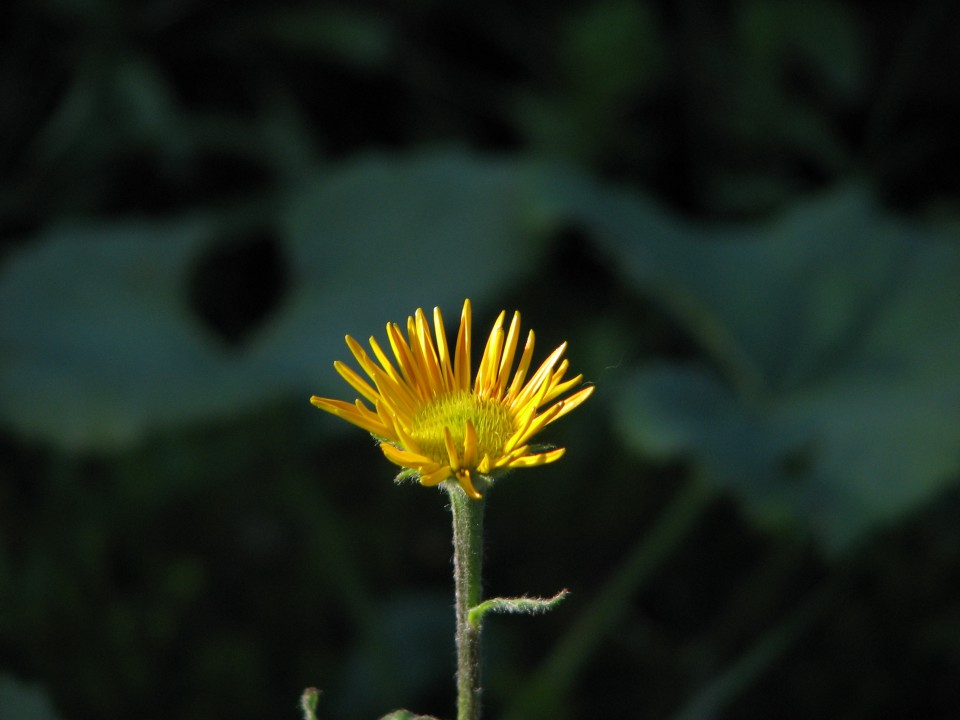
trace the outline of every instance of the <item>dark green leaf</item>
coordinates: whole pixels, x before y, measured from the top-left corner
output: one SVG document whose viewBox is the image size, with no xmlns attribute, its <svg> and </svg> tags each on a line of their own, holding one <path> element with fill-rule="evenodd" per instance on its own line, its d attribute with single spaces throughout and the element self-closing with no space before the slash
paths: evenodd
<svg viewBox="0 0 960 720">
<path fill-rule="evenodd" d="M 795 210 L 770 226 L 718 232 L 692 227 L 643 202 L 572 182 L 572 216 L 592 229 L 627 281 L 663 304 L 703 347 L 720 372 L 698 367 L 652 368 L 635 374 L 619 402 L 620 424 L 629 442 L 657 456 L 689 455 L 704 467 L 709 477 L 734 490 L 764 517 L 789 516 L 803 522 L 832 550 L 844 549 L 878 524 L 895 519 L 936 494 L 960 469 L 960 298 L 960 253 L 955 245 L 923 227 L 911 227 L 881 212 L 862 191 L 846 190 Z"/>
<path fill-rule="evenodd" d="M 0 675 L 0 708 L 3 712 L 4 717 L 19 720 L 59 720 L 59 716 L 45 692 L 38 686 L 20 682 L 10 677 Z"/>
<path fill-rule="evenodd" d="M 280 231 L 292 278 L 287 298 L 250 345 L 231 352 L 219 344 L 188 305 L 188 275 L 214 234 L 213 224 L 198 220 L 64 226 L 52 231 L 7 264 L 0 279 L 0 348 L 0 417 L 23 432 L 71 448 L 104 447 L 128 443 L 157 428 L 248 408 L 284 394 L 351 393 L 332 370 L 332 361 L 349 355 L 342 338 L 346 332 L 361 338 L 381 331 L 387 321 L 401 322 L 418 307 L 442 306 L 450 323 L 457 320 L 463 299 L 470 296 L 483 312 L 483 300 L 531 268 L 538 248 L 521 200 L 525 171 L 519 163 L 482 160 L 458 153 L 439 153 L 402 159 L 367 158 L 331 170 L 293 194 Z"/>
</svg>

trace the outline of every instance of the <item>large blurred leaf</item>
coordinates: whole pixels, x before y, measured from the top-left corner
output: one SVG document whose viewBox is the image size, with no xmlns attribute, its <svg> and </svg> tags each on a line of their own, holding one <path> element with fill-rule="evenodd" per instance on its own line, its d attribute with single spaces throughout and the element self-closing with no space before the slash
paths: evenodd
<svg viewBox="0 0 960 720">
<path fill-rule="evenodd" d="M 604 156 L 623 164 L 625 155 L 647 161 L 653 148 L 648 133 L 638 122 L 636 106 L 648 98 L 664 77 L 666 55 L 658 15 L 649 5 L 628 0 L 605 0 L 589 4 L 565 18 L 560 27 L 556 43 L 558 69 L 549 86 L 518 94 L 517 118 L 532 147 L 547 155 L 577 159 L 587 165 L 603 164 Z"/>
<path fill-rule="evenodd" d="M 762 517 L 791 517 L 804 523 L 832 550 L 842 550 L 880 522 L 892 520 L 930 498 L 960 471 L 960 254 L 956 241 L 885 215 L 863 191 L 844 190 L 793 211 L 767 227 L 720 232 L 691 227 L 648 205 L 569 178 L 555 188 L 554 201 L 567 206 L 568 215 L 592 229 L 627 281 L 661 302 L 702 345 L 717 366 L 652 367 L 632 375 L 617 405 L 620 425 L 628 442 L 657 457 L 691 455 L 713 480 L 733 489 Z"/>
<path fill-rule="evenodd" d="M 342 393 L 348 390 L 331 369 L 332 361 L 348 354 L 342 336 L 348 332 L 361 338 L 381 332 L 386 321 L 402 321 L 418 307 L 442 306 L 453 323 L 466 296 L 482 304 L 486 297 L 531 269 L 537 249 L 520 201 L 526 173 L 519 163 L 488 161 L 453 152 L 390 160 L 368 158 L 331 169 L 291 193 L 279 232 L 291 270 L 291 285 L 285 301 L 249 347 L 229 352 L 219 345 L 188 304 L 188 277 L 219 228 L 202 221 L 108 223 L 64 226 L 49 231 L 8 262 L 0 276 L 0 419 L 25 433 L 72 448 L 106 447 L 131 441 L 156 428 L 235 410 L 290 392 L 307 398 L 312 392 Z"/>
<path fill-rule="evenodd" d="M 331 717 L 360 719 L 377 717 L 386 709 L 412 703 L 411 698 L 424 695 L 444 684 L 454 671 L 455 657 L 453 645 L 454 619 L 448 596 L 424 593 L 390 597 L 380 607 L 379 617 L 385 631 L 385 641 L 372 642 L 360 640 L 343 660 L 344 674 L 336 689 L 331 689 Z M 421 716 L 410 714 L 399 717 L 417 718 Z"/>
<path fill-rule="evenodd" d="M 342 391 L 343 383 L 331 368 L 332 359 L 350 357 L 342 336 L 348 332 L 362 341 L 371 333 L 383 338 L 386 321 L 402 322 L 418 307 L 441 307 L 449 324 L 457 320 L 464 297 L 481 300 L 533 270 L 539 245 L 532 231 L 532 212 L 525 195 L 529 172 L 520 162 L 480 160 L 455 153 L 440 153 L 406 159 L 365 158 L 310 182 L 295 193 L 283 218 L 294 277 L 289 302 L 275 324 L 260 338 L 254 360 L 275 367 L 298 382 L 307 382 L 314 392 Z"/>
<path fill-rule="evenodd" d="M 165 224 L 129 223 L 60 227 L 49 232 L 33 246 L 9 262 L 0 278 L 0 406 L 5 420 L 25 432 L 71 447 L 128 442 L 155 425 L 187 420 L 215 407 L 225 411 L 241 397 L 237 364 L 220 351 L 190 312 L 184 290 L 191 261 L 204 246 L 210 229 L 200 220 Z"/>
<path fill-rule="evenodd" d="M 269 10 L 257 26 L 257 30 L 274 39 L 281 47 L 307 55 L 327 56 L 360 66 L 378 67 L 387 61 L 395 40 L 393 36 L 394 29 L 384 17 L 360 11 L 355 8 L 321 6 L 286 10 L 268 6 Z"/>
<path fill-rule="evenodd" d="M 8 676 L 0 675 L 0 717 L 16 720 L 58 720 L 59 716 L 47 695 L 39 686 L 20 682 Z"/>
</svg>

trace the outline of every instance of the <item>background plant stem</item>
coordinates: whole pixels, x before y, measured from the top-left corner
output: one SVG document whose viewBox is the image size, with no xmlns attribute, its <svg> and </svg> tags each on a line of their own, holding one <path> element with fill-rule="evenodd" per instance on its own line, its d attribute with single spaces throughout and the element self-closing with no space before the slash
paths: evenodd
<svg viewBox="0 0 960 720">
<path fill-rule="evenodd" d="M 594 599 L 588 608 L 558 642 L 551 656 L 533 676 L 524 690 L 513 701 L 504 716 L 508 720 L 539 720 L 561 716 L 562 709 L 572 696 L 578 676 L 604 638 L 621 618 L 638 589 L 687 537 L 716 495 L 711 485 L 694 480 L 681 489 L 663 514 L 627 555 L 619 569 Z"/>
</svg>

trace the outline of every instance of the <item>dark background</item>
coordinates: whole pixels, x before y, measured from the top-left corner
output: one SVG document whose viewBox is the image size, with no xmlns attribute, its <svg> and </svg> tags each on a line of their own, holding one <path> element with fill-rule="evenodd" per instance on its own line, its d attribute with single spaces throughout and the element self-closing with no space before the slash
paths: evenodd
<svg viewBox="0 0 960 720">
<path fill-rule="evenodd" d="M 490 494 L 485 577 L 488 595 L 572 595 L 549 616 L 490 618 L 485 639 L 487 717 L 526 720 L 576 718 L 954 718 L 960 708 L 960 138 L 960 10 L 954 2 L 729 1 L 403 2 L 23 0 L 0 7 L 0 714 L 3 720 L 295 718 L 302 688 L 321 687 L 321 718 L 377 718 L 397 706 L 450 718 L 454 708 L 449 519 L 442 493 L 391 481 L 395 471 L 363 433 L 309 407 L 310 394 L 353 399 L 331 364 L 348 356 L 343 334 L 365 339 L 422 307 L 442 306 L 451 334 L 464 297 L 472 298 L 479 336 L 502 309 L 519 309 L 538 338 L 537 362 L 566 339 L 573 369 L 598 387 L 592 400 L 543 434 L 569 451 L 560 463 L 507 476 Z"/>
</svg>

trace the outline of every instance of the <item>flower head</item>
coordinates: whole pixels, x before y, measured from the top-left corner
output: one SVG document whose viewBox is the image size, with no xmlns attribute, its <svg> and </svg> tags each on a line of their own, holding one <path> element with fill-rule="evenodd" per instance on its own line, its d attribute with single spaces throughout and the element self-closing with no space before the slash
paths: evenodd
<svg viewBox="0 0 960 720">
<path fill-rule="evenodd" d="M 535 334 L 530 330 L 514 370 L 520 335 L 520 314 L 515 312 L 508 329 L 504 331 L 505 312 L 501 312 L 489 336 L 475 378 L 471 371 L 472 318 L 470 300 L 465 301 L 452 358 L 439 308 L 432 313 L 435 339 L 422 309 L 407 319 L 406 338 L 398 324 L 387 323 L 386 330 L 394 361 L 390 359 L 373 337 L 369 338 L 372 358 L 354 338 L 346 335 L 346 343 L 372 384 L 344 363 L 335 361 L 335 369 L 373 408 L 359 398 L 353 403 L 313 396 L 310 403 L 364 429 L 380 440 L 380 447 L 387 459 L 418 477 L 421 485 L 432 486 L 454 477 L 469 497 L 479 500 L 478 479 L 482 479 L 481 488 L 498 472 L 554 462 L 564 454 L 564 448 L 546 449 L 529 444 L 532 436 L 582 403 L 594 392 L 591 385 L 560 398 L 582 382 L 582 374 L 564 381 L 569 362 L 562 358 L 566 343 L 554 350 L 534 373 L 530 374 Z"/>
</svg>

